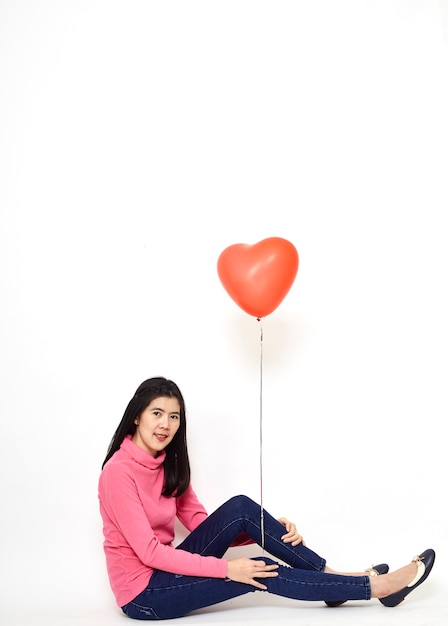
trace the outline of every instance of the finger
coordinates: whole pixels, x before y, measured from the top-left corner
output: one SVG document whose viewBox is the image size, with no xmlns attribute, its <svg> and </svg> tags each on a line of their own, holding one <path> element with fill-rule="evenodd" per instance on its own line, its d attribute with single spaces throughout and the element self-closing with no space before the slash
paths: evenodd
<svg viewBox="0 0 448 626">
<path fill-rule="evenodd" d="M 300 535 L 298 538 L 291 542 L 294 547 L 300 544 L 301 542 L 304 546 L 305 544 L 305 543 L 302 537 Z"/>
<path fill-rule="evenodd" d="M 254 578 L 275 578 L 277 575 L 278 577 L 278 572 L 269 571 L 264 571 L 262 572 L 257 572 L 254 574 Z"/>
<path fill-rule="evenodd" d="M 303 544 L 303 537 L 297 532 L 296 531 L 293 535 L 291 534 L 287 536 L 282 540 L 286 543 L 290 543 L 294 546 L 295 546 L 302 542 Z"/>
<path fill-rule="evenodd" d="M 296 527 L 294 523 L 290 522 L 289 521 L 285 527 L 287 531 L 283 536 L 282 539 L 284 538 L 297 536 L 299 534 Z"/>
<path fill-rule="evenodd" d="M 255 587 L 259 589 L 264 591 L 267 590 L 267 587 L 261 583 L 253 579 L 250 584 Z"/>
<path fill-rule="evenodd" d="M 252 575 L 254 576 L 258 576 L 265 572 L 271 572 L 278 569 L 279 565 L 278 564 L 274 564 L 268 565 L 264 564 L 261 568 L 259 564 L 255 566 L 255 571 L 253 571 Z"/>
<path fill-rule="evenodd" d="M 301 537 L 301 535 L 294 529 L 289 532 L 281 537 L 284 542 L 291 542 Z"/>
<path fill-rule="evenodd" d="M 254 586 L 260 589 L 265 590 L 267 589 L 267 586 L 261 583 L 258 579 L 262 578 L 263 579 L 277 577 L 279 573 L 275 572 L 259 572 L 252 578 L 251 583 Z"/>
</svg>

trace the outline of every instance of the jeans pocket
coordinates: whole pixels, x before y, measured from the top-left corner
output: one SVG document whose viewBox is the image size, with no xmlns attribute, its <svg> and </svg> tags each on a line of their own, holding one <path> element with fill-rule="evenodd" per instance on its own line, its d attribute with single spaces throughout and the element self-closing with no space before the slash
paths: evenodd
<svg viewBox="0 0 448 626">
<path fill-rule="evenodd" d="M 122 610 L 128 617 L 136 619 L 155 620 L 159 620 L 160 618 L 154 610 L 153 608 L 139 605 L 132 601 L 122 607 L 121 606 Z"/>
</svg>

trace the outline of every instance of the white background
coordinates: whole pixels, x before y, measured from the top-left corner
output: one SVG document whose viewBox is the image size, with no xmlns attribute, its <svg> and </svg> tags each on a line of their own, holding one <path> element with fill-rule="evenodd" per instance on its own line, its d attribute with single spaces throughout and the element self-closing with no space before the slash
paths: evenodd
<svg viewBox="0 0 448 626">
<path fill-rule="evenodd" d="M 396 568 L 430 546 L 439 556 L 430 581 L 407 606 L 427 608 L 441 592 L 446 564 L 446 441 L 448 352 L 447 247 L 448 98 L 447 3 L 433 0 L 252 1 L 199 2 L 0 0 L 0 103 L 1 419 L 0 612 L 37 616 L 40 610 L 70 616 L 82 609 L 116 614 L 105 571 L 96 484 L 107 446 L 128 401 L 141 381 L 157 374 L 175 379 L 185 396 L 194 487 L 209 511 L 237 492 L 260 500 L 260 326 L 263 331 L 263 500 L 268 511 L 294 520 L 308 543 L 338 569 L 360 569 L 385 560 Z M 301 259 L 295 283 L 279 307 L 260 323 L 237 307 L 219 281 L 215 265 L 222 250 L 233 243 L 253 243 L 274 235 L 294 243 Z"/>
</svg>

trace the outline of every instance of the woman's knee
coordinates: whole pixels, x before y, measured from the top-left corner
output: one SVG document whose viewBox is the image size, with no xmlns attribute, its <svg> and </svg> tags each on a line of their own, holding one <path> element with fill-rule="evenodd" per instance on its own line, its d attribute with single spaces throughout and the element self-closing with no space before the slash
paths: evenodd
<svg viewBox="0 0 448 626">
<path fill-rule="evenodd" d="M 254 501 L 247 496 L 243 495 L 236 495 L 228 500 L 227 505 L 231 507 L 234 512 L 238 512 L 242 515 L 251 513 L 253 510 L 253 508 L 257 506 Z"/>
</svg>

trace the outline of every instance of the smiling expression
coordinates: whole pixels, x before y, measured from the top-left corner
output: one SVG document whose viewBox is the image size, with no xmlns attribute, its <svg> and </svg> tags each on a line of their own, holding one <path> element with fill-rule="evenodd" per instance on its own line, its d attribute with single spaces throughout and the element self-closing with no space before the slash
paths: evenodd
<svg viewBox="0 0 448 626">
<path fill-rule="evenodd" d="M 156 457 L 166 448 L 173 439 L 180 425 L 180 406 L 179 401 L 175 398 L 162 396 L 154 399 L 135 421 L 137 427 L 134 435 L 132 439 L 135 444 L 153 456 Z"/>
</svg>

